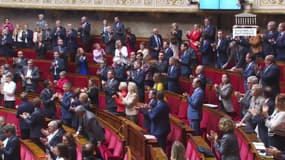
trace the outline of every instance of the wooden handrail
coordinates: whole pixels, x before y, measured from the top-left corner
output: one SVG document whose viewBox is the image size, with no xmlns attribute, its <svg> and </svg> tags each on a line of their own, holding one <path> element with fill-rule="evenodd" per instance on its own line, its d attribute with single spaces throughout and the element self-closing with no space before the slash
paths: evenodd
<svg viewBox="0 0 285 160">
<path fill-rule="evenodd" d="M 22 145 L 24 145 L 33 155 L 35 159 L 36 160 L 45 160 L 46 158 L 46 153 L 37 145 L 30 140 L 23 140 L 21 139 L 20 141 Z"/>
</svg>

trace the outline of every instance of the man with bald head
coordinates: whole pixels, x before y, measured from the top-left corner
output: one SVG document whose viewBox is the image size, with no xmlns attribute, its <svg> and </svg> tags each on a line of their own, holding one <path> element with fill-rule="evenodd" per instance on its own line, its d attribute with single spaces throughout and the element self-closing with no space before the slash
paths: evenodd
<svg viewBox="0 0 285 160">
<path fill-rule="evenodd" d="M 269 22 L 268 22 L 267 26 L 267 30 L 264 35 L 263 38 L 263 51 L 264 57 L 271 54 L 274 55 L 275 55 L 275 44 L 274 44 L 277 39 L 278 35 L 278 33 L 276 29 L 276 23 L 275 21 L 271 21 Z"/>
<path fill-rule="evenodd" d="M 272 91 L 274 96 L 276 96 L 280 91 L 280 83 L 279 85 L 280 79 L 280 71 L 279 67 L 275 64 L 275 59 L 273 55 L 269 55 L 267 56 L 266 56 L 264 61 L 265 65 L 265 67 L 262 72 L 261 75 L 260 79 L 262 84 L 264 88 L 265 87 L 267 86 L 272 87 Z"/>
<path fill-rule="evenodd" d="M 158 54 L 159 52 L 162 48 L 163 40 L 162 42 L 162 37 L 159 33 L 158 29 L 157 28 L 153 28 L 153 33 L 149 39 L 149 42 L 150 54 L 152 58 L 156 59 L 158 58 Z"/>
</svg>

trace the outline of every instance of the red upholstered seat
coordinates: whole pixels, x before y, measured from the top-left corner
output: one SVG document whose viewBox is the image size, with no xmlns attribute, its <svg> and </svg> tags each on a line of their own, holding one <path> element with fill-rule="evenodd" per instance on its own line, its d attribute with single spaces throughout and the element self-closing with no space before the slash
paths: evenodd
<svg viewBox="0 0 285 160">
<path fill-rule="evenodd" d="M 83 88 L 87 86 L 88 86 L 88 77 L 86 76 L 81 75 L 77 74 L 67 74 L 67 77 L 70 81 L 71 82 L 73 87 L 79 88 Z"/>
<path fill-rule="evenodd" d="M 138 112 L 137 117 L 137 123 L 140 127 L 144 128 L 144 116 L 142 112 Z M 145 128 L 145 130 L 146 130 L 146 129 Z"/>
<path fill-rule="evenodd" d="M 180 88 L 182 92 L 186 92 L 190 94 L 193 92 L 192 81 L 189 79 L 181 78 L 180 76 L 179 81 L 179 88 Z"/>
<path fill-rule="evenodd" d="M 166 151 L 167 155 L 170 155 L 171 147 L 174 142 L 174 141 L 178 140 L 176 141 L 182 141 L 182 129 L 174 124 L 175 123 L 170 123 L 170 130 L 171 128 L 169 135 L 168 133 L 167 140 Z"/>
<path fill-rule="evenodd" d="M 37 66 L 40 71 L 40 80 L 44 80 L 49 79 L 51 78 L 50 74 L 50 70 L 49 69 L 51 65 L 51 62 L 50 61 L 40 60 L 34 60 L 33 62 L 34 66 Z"/>
<path fill-rule="evenodd" d="M 82 151 L 81 146 L 77 145 L 76 150 L 76 154 L 77 158 L 75 159 L 79 160 L 82 159 Z"/>
<path fill-rule="evenodd" d="M 188 140 L 186 149 L 185 154 L 185 158 L 187 158 L 187 160 L 200 160 L 201 158 L 198 151 L 197 150 L 194 144 L 191 140 Z"/>
<path fill-rule="evenodd" d="M 188 106 L 188 102 L 186 98 L 182 98 L 180 104 L 178 112 L 178 115 L 177 115 L 179 119 L 187 119 L 187 114 Z"/>
<path fill-rule="evenodd" d="M 166 91 L 165 94 L 166 99 L 169 105 L 171 115 L 172 114 L 177 115 L 179 108 L 179 107 L 181 100 L 181 96 L 175 93 L 170 92 Z"/>
<path fill-rule="evenodd" d="M 111 129 L 105 128 L 105 132 L 104 137 L 105 135 L 105 141 L 104 139 L 105 143 L 105 144 L 109 144 L 111 138 L 111 134 L 112 134 L 110 130 Z"/>
<path fill-rule="evenodd" d="M 89 64 L 92 63 L 91 61 L 88 65 L 89 75 L 97 75 L 97 71 L 98 71 L 100 66 L 96 64 Z"/>
<path fill-rule="evenodd" d="M 7 124 L 8 123 L 10 123 L 15 125 L 17 134 L 18 135 L 20 136 L 19 119 L 17 118 L 16 117 L 14 113 L 11 113 L 7 112 L 6 117 Z"/>
<path fill-rule="evenodd" d="M 21 160 L 25 160 L 25 158 L 27 150 L 26 146 L 25 146 L 22 144 L 21 143 L 20 150 L 20 154 Z"/>
<path fill-rule="evenodd" d="M 69 63 L 67 68 L 67 72 L 76 73 L 76 64 L 74 63 Z"/>
<path fill-rule="evenodd" d="M 109 149 L 107 152 L 105 152 L 104 156 L 106 160 L 112 160 L 116 159 L 120 160 L 122 159 L 123 147 L 123 142 L 119 139 L 117 139 L 116 143 L 115 147 L 116 146 L 113 151 L 112 153 Z"/>
<path fill-rule="evenodd" d="M 23 52 L 23 56 L 28 59 L 36 59 L 37 57 L 35 50 L 31 49 L 24 49 Z"/>
<path fill-rule="evenodd" d="M 233 72 L 227 72 L 229 75 L 231 84 L 232 84 L 234 92 L 235 91 L 240 91 L 241 87 L 242 85 L 243 87 L 243 82 L 240 74 Z"/>
</svg>

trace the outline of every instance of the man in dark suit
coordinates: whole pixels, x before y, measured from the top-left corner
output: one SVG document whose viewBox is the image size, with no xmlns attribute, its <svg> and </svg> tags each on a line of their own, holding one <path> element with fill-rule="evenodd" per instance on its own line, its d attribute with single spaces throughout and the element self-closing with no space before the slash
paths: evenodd
<svg viewBox="0 0 285 160">
<path fill-rule="evenodd" d="M 30 129 L 28 125 L 22 117 L 19 116 L 23 114 L 23 113 L 27 113 L 31 114 L 34 110 L 33 105 L 32 103 L 28 101 L 28 94 L 24 92 L 20 94 L 22 102 L 18 107 L 18 111 L 17 109 L 16 117 L 19 119 L 19 123 L 21 132 L 21 138 L 24 139 L 28 139 L 30 134 Z"/>
<path fill-rule="evenodd" d="M 4 141 L 6 139 L 5 134 L 5 127 L 7 124 L 6 125 L 6 121 L 5 117 L 1 116 L 0 117 L 0 141 Z"/>
<path fill-rule="evenodd" d="M 55 99 L 54 91 L 52 90 L 53 86 L 53 83 L 51 81 L 47 80 L 44 81 L 44 86 L 45 88 L 41 91 L 40 96 L 42 102 L 44 107 L 43 108 L 43 112 L 44 110 L 45 117 L 53 119 L 57 118 L 56 117 L 56 110 L 55 103 L 54 99 Z"/>
<path fill-rule="evenodd" d="M 80 124 L 77 130 L 77 134 L 83 133 L 83 135 L 85 135 L 87 137 L 88 141 L 92 142 L 95 146 L 96 145 L 104 140 L 104 129 L 94 114 L 86 109 L 83 105 L 80 105 L 75 108 L 75 113 L 79 116 L 79 120 Z"/>
<path fill-rule="evenodd" d="M 166 54 L 162 51 L 160 51 L 158 56 L 158 60 L 156 64 L 156 72 L 161 73 L 162 73 L 166 74 L 168 69 L 168 61 L 170 60 L 166 60 L 165 55 Z"/>
<path fill-rule="evenodd" d="M 35 97 L 32 102 L 34 110 L 32 113 L 33 114 L 25 113 L 25 112 L 20 115 L 20 117 L 24 119 L 30 129 L 30 139 L 41 148 L 44 149 L 44 145 L 40 142 L 40 137 L 42 137 L 41 129 L 45 126 L 45 123 L 44 114 L 41 109 L 40 107 L 41 101 L 39 97 Z"/>
<path fill-rule="evenodd" d="M 72 127 L 72 117 L 73 112 L 70 110 L 71 106 L 71 100 L 73 97 L 73 93 L 71 91 L 71 87 L 72 87 L 70 82 L 66 82 L 65 84 L 64 82 L 63 89 L 64 92 L 63 96 L 59 95 L 58 96 L 60 100 L 61 108 L 62 120 L 63 124 L 67 125 L 68 126 Z"/>
<path fill-rule="evenodd" d="M 244 68 L 245 64 L 245 58 L 246 54 L 248 51 L 247 49 L 239 44 L 235 41 L 231 41 L 233 42 L 230 42 L 229 47 L 229 56 L 226 63 L 222 66 L 222 69 L 224 69 L 228 67 L 232 60 L 234 60 L 235 64 L 233 65 L 235 66 L 230 69 L 233 70 L 234 70 L 238 68 Z"/>
<path fill-rule="evenodd" d="M 242 72 L 242 75 L 244 79 L 244 89 L 247 90 L 249 89 L 247 85 L 247 78 L 251 76 L 255 76 L 256 74 L 256 66 L 257 68 L 255 61 L 255 56 L 251 53 L 247 53 L 245 60 L 246 60 L 246 64 L 245 67 Z"/>
<path fill-rule="evenodd" d="M 138 92 L 139 100 L 140 102 L 144 102 L 144 86 L 145 74 L 143 70 L 141 69 L 142 63 L 142 62 L 137 60 L 137 61 L 134 62 L 134 68 L 135 69 L 131 70 L 129 77 L 129 80 L 135 82 L 136 86 L 137 84 Z"/>
<path fill-rule="evenodd" d="M 170 46 L 169 42 L 167 41 L 163 41 L 163 49 L 165 58 L 167 61 L 168 63 L 169 58 L 173 56 L 174 52 L 173 54 L 173 50 Z"/>
<path fill-rule="evenodd" d="M 192 68 L 195 64 L 196 66 L 197 59 L 195 51 L 191 48 L 189 48 L 187 43 L 182 43 L 180 47 L 182 55 L 181 54 L 180 63 L 181 67 L 180 65 L 181 74 L 184 78 L 188 78 L 191 73 L 192 75 Z"/>
<path fill-rule="evenodd" d="M 48 23 L 46 23 L 44 28 L 42 30 L 42 40 L 45 45 L 47 49 L 52 49 L 52 30 L 49 28 Z"/>
<path fill-rule="evenodd" d="M 223 65 L 227 62 L 228 56 L 227 54 L 228 42 L 224 37 L 223 35 L 223 31 L 219 30 L 217 35 L 217 39 L 215 43 L 214 44 L 213 46 L 212 44 L 213 51 L 217 57 L 216 58 L 216 67 L 220 69 L 221 69 Z"/>
<path fill-rule="evenodd" d="M 162 47 L 162 37 L 159 33 L 157 28 L 155 28 L 154 27 L 153 32 L 152 36 L 149 39 L 149 44 L 150 54 L 152 58 L 156 59 L 158 58 L 158 54 Z"/>
<path fill-rule="evenodd" d="M 200 48 L 201 56 L 202 60 L 202 64 L 205 65 L 209 66 L 213 66 L 215 64 L 214 60 L 215 61 L 212 50 L 211 41 L 209 37 L 210 36 L 206 34 L 202 34 L 202 40 Z"/>
<path fill-rule="evenodd" d="M 275 60 L 273 55 L 269 55 L 267 56 L 266 56 L 264 61 L 265 65 L 265 67 L 262 72 L 260 78 L 262 86 L 264 87 L 268 86 L 272 88 L 273 95 L 276 96 L 280 91 L 280 71 L 279 67 L 275 64 Z"/>
<path fill-rule="evenodd" d="M 164 96 L 163 92 L 159 91 L 158 93 L 157 91 L 157 101 L 158 99 L 156 106 L 153 108 L 149 109 L 148 115 L 150 119 L 151 122 L 150 127 L 150 133 L 156 137 L 158 142 L 158 145 L 164 149 L 165 151 L 166 147 L 166 144 L 167 136 L 170 131 L 170 125 L 169 114 L 170 112 L 168 104 L 164 101 Z M 144 112 L 147 112 L 145 109 Z"/>
<path fill-rule="evenodd" d="M 274 43 L 276 42 L 278 35 L 278 31 L 276 29 L 276 23 L 275 21 L 272 21 L 268 22 L 267 26 L 267 30 L 264 35 L 263 38 L 263 44 L 262 46 L 264 57 L 271 54 L 274 55 L 275 55 L 275 45 Z"/>
<path fill-rule="evenodd" d="M 147 111 L 149 109 L 150 109 L 154 108 L 157 104 L 157 91 L 155 89 L 151 89 L 148 94 L 149 101 L 148 104 L 143 105 L 141 109 L 141 111 L 144 115 L 144 126 L 147 130 L 148 131 L 150 132 L 151 126 L 151 121 L 149 117 L 149 115 Z"/>
<path fill-rule="evenodd" d="M 56 25 L 52 30 L 51 32 L 52 44 L 53 47 L 57 45 L 58 40 L 60 39 L 64 40 L 62 41 L 65 42 L 66 36 L 66 30 L 63 26 L 62 28 L 61 22 L 60 20 L 56 20 Z"/>
<path fill-rule="evenodd" d="M 216 28 L 215 26 L 211 24 L 211 21 L 209 17 L 206 17 L 204 20 L 204 29 L 203 34 L 207 34 L 209 37 L 210 42 L 214 42 L 215 40 L 216 32 Z"/>
<path fill-rule="evenodd" d="M 0 36 L 1 45 L 0 47 L 1 55 L 5 57 L 12 57 L 14 53 L 13 52 L 13 42 L 12 33 L 10 33 L 8 27 L 5 27 L 2 31 L 2 36 Z"/>
<path fill-rule="evenodd" d="M 82 18 L 81 16 L 81 24 L 79 28 L 78 27 L 78 31 L 80 34 L 80 39 L 82 44 L 87 47 L 89 45 L 91 37 L 90 34 L 91 28 L 91 24 L 87 22 L 87 17 L 83 16 Z M 85 49 L 87 49 L 86 47 Z"/>
<path fill-rule="evenodd" d="M 22 32 L 22 36 L 21 38 L 24 44 L 25 44 L 24 47 L 28 48 L 32 48 L 33 46 L 33 31 L 28 28 L 30 27 L 26 24 L 25 23 L 24 28 Z"/>
<path fill-rule="evenodd" d="M 67 67 L 68 57 L 68 50 L 66 46 L 64 45 L 64 41 L 62 39 L 58 39 L 57 44 L 53 49 L 54 52 L 58 52 L 61 59 L 62 58 L 64 60 L 64 64 L 66 68 Z"/>
<path fill-rule="evenodd" d="M 27 66 L 24 66 L 21 73 L 21 77 L 23 81 L 23 87 L 24 87 L 26 92 L 33 92 L 37 91 L 38 81 L 40 77 L 40 73 L 38 67 L 33 66 L 33 60 L 31 59 L 27 61 Z"/>
<path fill-rule="evenodd" d="M 182 94 L 187 97 L 188 103 L 189 104 L 188 107 L 187 116 L 189 120 L 190 126 L 190 127 L 194 129 L 194 135 L 201 135 L 200 128 L 200 123 L 202 119 L 202 108 L 204 100 L 204 92 L 202 88 L 201 87 L 201 81 L 199 78 L 195 78 L 192 83 L 192 88 L 193 86 L 194 90 L 191 96 L 187 95 L 189 94 L 187 93 Z"/>
<path fill-rule="evenodd" d="M 16 81 L 20 78 L 21 72 L 23 68 L 23 67 L 27 65 L 27 60 L 28 59 L 24 58 L 23 53 L 23 51 L 19 50 L 17 53 L 18 58 L 17 56 L 17 58 L 13 58 L 13 67 L 15 70 L 15 75 L 14 80 Z"/>
<path fill-rule="evenodd" d="M 201 83 L 201 87 L 204 91 L 205 93 L 206 86 L 209 81 L 206 77 L 204 71 L 204 66 L 202 65 L 198 65 L 195 69 L 195 73 L 196 77 L 200 79 Z M 191 78 L 193 77 L 191 76 L 190 76 Z"/>
<path fill-rule="evenodd" d="M 120 61 L 119 60 L 113 63 L 113 67 L 115 74 L 115 79 L 119 82 L 125 81 L 127 80 L 127 76 L 126 73 L 127 69 L 126 65 L 125 65 Z"/>
<path fill-rule="evenodd" d="M 0 149 L 0 153 L 4 154 L 4 160 L 20 160 L 20 141 L 18 137 L 16 135 L 16 129 L 14 125 L 10 124 L 9 124 L 5 126 L 5 134 L 7 139 L 8 137 L 7 145 L 6 143 L 5 148 L 3 144 L 1 144 Z"/>
<path fill-rule="evenodd" d="M 68 55 L 70 55 L 73 62 L 75 59 L 75 58 L 78 46 L 77 41 L 77 31 L 73 28 L 72 24 L 67 24 L 66 42 L 66 46 Z"/>
<path fill-rule="evenodd" d="M 276 60 L 281 61 L 285 61 L 285 36 L 284 32 L 285 34 L 285 22 L 283 22 L 279 24 L 278 28 L 279 34 L 276 40 Z"/>
<path fill-rule="evenodd" d="M 114 17 L 114 23 L 112 27 L 114 32 L 114 36 L 115 40 L 121 40 L 121 41 L 124 45 L 125 41 L 124 37 L 125 33 L 125 28 L 124 24 L 120 22 L 119 17 L 115 16 L 117 17 Z"/>
<path fill-rule="evenodd" d="M 54 59 L 51 64 L 50 69 L 51 73 L 52 71 L 53 76 L 53 80 L 58 80 L 59 78 L 60 71 L 61 72 L 65 70 L 64 60 L 60 58 L 59 53 L 55 51 L 54 54 Z"/>
<path fill-rule="evenodd" d="M 169 64 L 168 68 L 167 79 L 168 80 L 167 85 L 167 89 L 172 92 L 179 93 L 179 88 L 178 81 L 180 74 L 180 69 L 177 65 L 177 61 L 176 58 L 172 57 L 169 60 Z"/>
<path fill-rule="evenodd" d="M 105 50 L 107 54 L 109 54 L 113 55 L 115 50 L 115 41 L 114 34 L 113 30 L 111 26 L 107 26 L 106 30 L 107 31 L 103 33 L 101 37 L 102 37 L 102 40 L 105 45 L 106 45 Z"/>
<path fill-rule="evenodd" d="M 113 70 L 109 70 L 107 74 L 107 76 L 108 80 L 107 80 L 106 84 L 102 84 L 106 86 L 104 88 L 106 95 L 106 106 L 108 111 L 112 113 L 116 113 L 117 105 L 115 101 L 116 95 L 118 89 L 119 83 L 114 77 L 114 72 Z"/>
</svg>

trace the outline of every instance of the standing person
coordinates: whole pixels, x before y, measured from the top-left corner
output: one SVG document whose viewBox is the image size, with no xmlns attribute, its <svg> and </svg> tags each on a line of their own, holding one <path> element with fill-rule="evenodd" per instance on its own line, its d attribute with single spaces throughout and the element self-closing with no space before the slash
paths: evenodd
<svg viewBox="0 0 285 160">
<path fill-rule="evenodd" d="M 56 157 L 56 160 L 69 160 L 71 159 L 70 154 L 68 148 L 68 146 L 62 143 L 58 143 L 57 145 L 52 148 L 52 151 Z M 50 158 L 49 156 L 48 160 L 52 160 L 51 156 Z"/>
<path fill-rule="evenodd" d="M 77 47 L 78 49 L 77 38 L 77 32 L 73 27 L 73 25 L 69 23 L 68 25 L 67 23 L 66 38 L 66 44 L 67 52 L 69 53 L 67 53 L 70 57 L 73 62 L 74 60 L 76 55 Z"/>
<path fill-rule="evenodd" d="M 27 65 L 27 60 L 28 59 L 24 58 L 23 51 L 21 50 L 20 49 L 17 53 L 17 57 L 13 57 L 13 67 L 15 70 L 14 79 L 15 81 L 19 80 L 23 67 Z"/>
<path fill-rule="evenodd" d="M 215 41 L 216 31 L 216 26 L 212 25 L 211 23 L 211 19 L 210 17 L 206 17 L 204 20 L 204 27 L 203 34 L 207 34 L 209 37 L 210 42 L 214 42 Z"/>
<path fill-rule="evenodd" d="M 134 68 L 131 72 L 129 76 L 131 77 L 129 77 L 131 81 L 135 82 L 135 83 L 137 87 L 139 99 L 140 102 L 144 102 L 144 90 L 145 78 L 145 74 L 143 70 L 141 69 L 142 63 L 142 62 L 137 60 L 134 64 Z"/>
<path fill-rule="evenodd" d="M 3 142 L 1 143 L 0 148 L 0 153 L 3 153 L 4 157 L 4 160 L 20 160 L 20 141 L 18 137 L 16 135 L 16 129 L 14 125 L 10 124 L 6 125 L 4 130 L 6 137 L 7 138 L 8 138 L 7 144 L 5 145 L 3 145 Z"/>
<path fill-rule="evenodd" d="M 56 117 L 56 113 L 55 100 L 54 102 L 55 98 L 54 92 L 52 88 L 53 88 L 53 83 L 51 81 L 47 80 L 46 79 L 43 83 L 44 85 L 44 89 L 41 91 L 40 96 L 42 102 L 44 107 L 43 108 L 43 112 L 44 110 L 45 117 L 53 119 L 57 118 Z"/>
<path fill-rule="evenodd" d="M 169 60 L 169 64 L 168 68 L 167 77 L 168 82 L 167 83 L 167 89 L 172 92 L 178 93 L 180 89 L 179 88 L 178 81 L 180 74 L 180 69 L 177 64 L 177 59 L 173 57 L 172 56 Z"/>
<path fill-rule="evenodd" d="M 27 48 L 32 48 L 33 44 L 33 31 L 29 29 L 29 28 L 28 24 L 25 24 L 23 28 L 22 35 L 22 37 L 21 38 L 24 44 L 24 47 Z"/>
<path fill-rule="evenodd" d="M 276 49 L 276 60 L 281 61 L 285 61 L 285 53 L 284 55 L 285 49 L 285 33 L 284 35 L 285 31 L 285 22 L 283 22 L 278 25 L 278 30 L 279 34 L 277 38 L 275 43 Z"/>
<path fill-rule="evenodd" d="M 214 142 L 214 146 L 217 151 L 221 154 L 222 160 L 240 160 L 240 154 L 238 141 L 234 131 L 235 129 L 235 125 L 233 121 L 229 119 L 225 118 L 221 118 L 219 121 L 219 131 L 221 132 L 222 136 L 219 140 L 218 135 L 216 132 L 212 131 L 211 130 L 210 135 L 206 135 L 209 140 Z"/>
<path fill-rule="evenodd" d="M 276 54 L 275 51 L 276 51 L 275 48 L 275 43 L 277 39 L 278 35 L 278 31 L 276 29 L 276 22 L 274 21 L 270 21 L 269 23 L 268 21 L 267 27 L 267 31 L 264 33 L 263 38 L 263 47 L 262 45 L 263 53 L 263 57 L 267 57 L 265 56 L 272 54 L 270 55 L 274 55 Z"/>
<path fill-rule="evenodd" d="M 62 58 L 64 60 L 64 64 L 66 68 L 67 67 L 68 59 L 68 55 L 67 48 L 64 43 L 64 40 L 63 39 L 59 39 L 58 38 L 57 43 L 53 48 L 53 51 L 56 52 L 58 52 L 61 59 Z"/>
<path fill-rule="evenodd" d="M 273 93 L 274 97 L 275 96 L 280 92 L 280 80 L 279 82 L 280 76 L 280 71 L 279 67 L 275 64 L 275 59 L 273 55 L 269 55 L 267 56 L 266 56 L 264 61 L 265 65 L 265 67 L 262 72 L 260 78 L 261 83 L 263 87 L 269 86 L 272 87 Z"/>
<path fill-rule="evenodd" d="M 170 43 L 167 41 L 163 41 L 163 46 L 162 50 L 164 51 L 160 51 L 159 54 L 162 52 L 164 52 L 165 59 L 168 61 L 170 57 L 171 57 L 175 54 L 173 54 L 173 50 L 170 46 Z M 159 57 L 158 58 L 159 60 Z"/>
<path fill-rule="evenodd" d="M 76 144 L 75 140 L 76 141 L 72 133 L 69 132 L 65 133 L 62 137 L 62 143 L 68 147 L 68 152 L 70 156 L 70 160 L 77 160 Z"/>
<path fill-rule="evenodd" d="M 158 142 L 159 147 L 161 147 L 164 151 L 166 148 L 166 144 L 167 136 L 170 131 L 170 124 L 169 115 L 170 111 L 167 102 L 165 102 L 163 92 L 159 92 L 161 91 L 157 92 L 157 103 L 155 107 L 145 111 L 146 113 L 147 111 L 151 122 L 150 129 L 150 133 L 156 137 Z"/>
<path fill-rule="evenodd" d="M 182 43 L 180 47 L 180 49 L 182 53 L 182 54 L 179 60 L 180 62 L 181 75 L 185 78 L 187 78 L 192 74 L 192 70 L 193 66 L 197 64 L 197 59 L 195 51 L 191 48 L 189 48 L 187 43 Z"/>
<path fill-rule="evenodd" d="M 0 40 L 1 42 L 1 50 L 2 54 L 1 55 L 5 57 L 12 57 L 14 53 L 13 52 L 13 44 L 12 33 L 10 33 L 8 27 L 5 27 L 2 31 L 2 35 Z"/>
<path fill-rule="evenodd" d="M 43 43 L 42 39 L 39 39 L 35 44 L 35 49 L 37 56 L 38 59 L 45 59 L 46 58 L 47 48 L 45 44 Z"/>
<path fill-rule="evenodd" d="M 255 62 L 255 55 L 254 55 L 251 53 L 247 53 L 246 58 L 245 57 L 246 63 L 245 68 L 243 68 L 242 73 L 242 74 L 244 81 L 244 89 L 247 90 L 249 89 L 247 83 L 247 81 L 248 77 L 253 76 L 257 75 L 256 74 L 256 70 L 257 66 Z"/>
<path fill-rule="evenodd" d="M 149 100 L 148 104 L 143 104 L 145 105 L 141 106 L 141 110 L 143 111 L 141 111 L 144 115 L 144 126 L 147 130 L 148 131 L 150 132 L 151 127 L 151 123 L 148 112 L 146 111 L 149 109 L 150 109 L 154 108 L 157 104 L 157 90 L 153 89 L 151 89 L 148 94 L 148 98 Z"/>
<path fill-rule="evenodd" d="M 9 20 L 9 18 L 4 18 L 4 20 L 2 26 L 2 31 L 4 28 L 8 28 L 9 32 L 12 33 L 13 33 L 14 29 L 14 27 L 13 22 L 12 24 Z"/>
<path fill-rule="evenodd" d="M 108 78 L 106 83 L 103 83 L 104 88 L 106 95 L 106 106 L 108 111 L 112 113 L 116 113 L 117 107 L 115 100 L 116 95 L 118 88 L 119 83 L 114 77 L 114 72 L 113 70 L 109 70 L 107 73 L 107 78 Z"/>
<path fill-rule="evenodd" d="M 60 39 L 64 42 L 65 42 L 66 34 L 66 30 L 62 25 L 60 20 L 56 20 L 55 25 L 55 26 L 51 31 L 52 45 L 54 48 L 57 44 L 58 40 L 60 40 Z"/>
<path fill-rule="evenodd" d="M 91 24 L 87 21 L 87 17 L 86 16 L 82 16 L 84 17 L 81 17 L 81 23 L 79 29 L 78 27 L 78 31 L 80 34 L 80 38 L 81 42 L 84 46 L 84 50 L 85 48 L 88 52 L 89 48 L 86 48 L 91 46 L 87 46 L 90 44 L 91 36 L 90 31 L 91 33 Z"/>
<path fill-rule="evenodd" d="M 136 36 L 131 32 L 131 28 L 129 27 L 127 27 L 125 32 L 126 32 L 125 36 L 126 46 L 128 50 L 129 55 L 130 53 L 135 51 L 136 47 L 135 49 L 136 40 Z"/>
<path fill-rule="evenodd" d="M 10 73 L 6 75 L 6 80 L 3 86 L 3 87 L 2 91 L 1 91 L 4 96 L 4 107 L 9 108 L 15 108 L 15 104 L 16 96 L 15 98 L 16 87 L 16 83 L 12 80 L 13 78 L 12 74 Z"/>
<path fill-rule="evenodd" d="M 188 102 L 188 106 L 187 115 L 189 121 L 190 127 L 194 129 L 194 134 L 197 135 L 201 135 L 200 128 L 200 123 L 202 119 L 202 107 L 204 99 L 204 92 L 202 88 L 201 87 L 201 80 L 198 78 L 194 78 L 192 84 L 192 86 L 194 90 L 191 96 L 187 93 L 183 93 L 183 95 L 187 97 Z"/>
<path fill-rule="evenodd" d="M 29 59 L 27 63 L 27 66 L 24 66 L 21 73 L 21 77 L 23 81 L 23 86 L 25 90 L 25 92 L 36 92 L 38 88 L 38 82 L 40 77 L 40 73 L 39 68 L 33 65 L 33 60 L 31 59 Z"/>
<path fill-rule="evenodd" d="M 157 59 L 158 58 L 158 54 L 162 47 L 162 41 L 163 43 L 162 37 L 159 33 L 158 29 L 157 28 L 153 28 L 153 31 L 151 37 L 149 39 L 149 43 L 150 55 L 153 59 Z"/>
<path fill-rule="evenodd" d="M 44 147 L 42 143 L 40 141 L 40 137 L 42 137 L 41 129 L 45 126 L 45 124 L 44 113 L 42 112 L 40 104 L 41 104 L 41 101 L 39 97 L 35 97 L 32 102 L 34 110 L 31 114 L 25 112 L 20 115 L 20 117 L 24 119 L 26 123 L 27 123 L 30 130 L 30 134 L 29 136 L 31 140 L 41 148 L 44 149 Z"/>
<path fill-rule="evenodd" d="M 171 26 L 170 37 L 170 47 L 172 48 L 173 52 L 173 56 L 177 58 L 179 57 L 179 49 L 180 45 L 182 42 L 182 31 L 183 30 L 179 29 L 178 24 L 174 22 L 174 24 L 173 22 Z"/>
<path fill-rule="evenodd" d="M 54 54 L 54 59 L 51 64 L 50 68 L 50 72 L 51 71 L 53 76 L 53 80 L 58 80 L 60 77 L 60 73 L 65 70 L 65 66 L 64 61 L 62 58 L 60 58 L 59 52 L 55 51 Z"/>
<path fill-rule="evenodd" d="M 83 49 L 83 47 L 82 49 L 81 47 L 77 49 L 77 54 L 75 59 L 76 67 L 76 72 L 82 75 L 88 75 L 88 60 L 86 55 Z"/>
<path fill-rule="evenodd" d="M 134 122 L 135 123 L 137 123 L 137 112 L 136 108 L 139 97 L 138 96 L 137 85 L 133 82 L 129 82 L 128 85 L 128 92 L 126 96 L 124 98 L 120 93 L 119 96 L 122 102 L 125 106 L 125 111 L 127 119 L 128 119 Z"/>
<path fill-rule="evenodd" d="M 52 32 L 51 27 L 50 29 L 47 22 L 44 27 L 43 29 L 42 27 L 42 38 L 43 42 L 47 48 L 48 49 L 52 49 Z"/>
<path fill-rule="evenodd" d="M 215 53 L 216 57 L 216 67 L 220 69 L 221 69 L 223 65 L 227 62 L 228 57 L 227 52 L 228 46 L 228 42 L 225 38 L 223 34 L 223 31 L 221 30 L 219 30 L 217 34 L 217 39 L 214 44 L 213 42 L 211 45 L 214 53 Z"/>
<path fill-rule="evenodd" d="M 127 64 L 128 62 L 127 63 L 128 59 L 128 52 L 127 47 L 123 45 L 121 40 L 116 40 L 115 45 L 116 49 L 115 50 L 115 55 L 113 59 L 113 61 L 117 61 L 117 62 L 119 61 L 120 63 Z"/>
<path fill-rule="evenodd" d="M 92 50 L 93 55 L 93 59 L 96 64 L 99 64 L 104 62 L 104 57 L 106 54 L 104 49 L 102 48 L 101 47 L 99 43 L 95 43 L 93 46 L 93 52 Z"/>
<path fill-rule="evenodd" d="M 208 66 L 210 66 L 216 63 L 212 63 L 214 62 L 212 50 L 211 41 L 209 37 L 210 36 L 206 34 L 202 34 L 201 40 L 202 38 L 200 49 L 201 54 L 202 58 L 202 64 Z"/>
<path fill-rule="evenodd" d="M 101 35 L 103 43 L 104 43 L 106 47 L 105 48 L 106 53 L 112 55 L 114 54 L 115 48 L 115 40 L 116 42 L 114 35 L 115 37 L 113 30 L 111 26 L 107 26 L 106 31 L 107 32 L 105 32 Z"/>
<path fill-rule="evenodd" d="M 73 96 L 72 92 L 71 91 L 71 87 L 72 87 L 70 82 L 66 82 L 65 84 L 64 82 L 63 89 L 64 93 L 63 96 L 62 96 L 58 94 L 58 96 L 60 100 L 61 108 L 62 120 L 63 124 L 67 125 L 68 126 L 72 127 L 72 111 L 70 110 L 71 104 L 71 100 Z"/>
<path fill-rule="evenodd" d="M 16 116 L 19 120 L 20 129 L 21 133 L 21 138 L 24 139 L 28 139 L 30 134 L 30 129 L 28 125 L 25 121 L 20 115 L 24 114 L 22 113 L 27 113 L 32 114 L 32 113 L 34 110 L 33 105 L 32 103 L 28 101 L 28 94 L 24 92 L 22 92 L 20 96 L 21 97 L 22 103 L 17 107 L 18 109 L 16 115 Z"/>
<path fill-rule="evenodd" d="M 221 102 L 221 106 L 223 111 L 224 111 L 230 115 L 234 112 L 234 110 L 231 98 L 233 91 L 233 89 L 232 84 L 231 84 L 229 75 L 225 73 L 225 74 L 222 75 L 221 80 L 222 83 L 220 85 L 216 84 L 214 84 L 214 91 L 215 89 L 218 97 L 218 98 Z"/>
<path fill-rule="evenodd" d="M 44 14 L 38 14 L 38 21 L 36 22 L 36 26 L 37 24 L 42 30 L 44 28 L 46 24 L 46 20 L 44 18 Z"/>
<path fill-rule="evenodd" d="M 87 93 L 91 104 L 96 105 L 98 105 L 99 102 L 98 101 L 99 89 L 97 85 L 96 86 L 96 82 L 95 78 L 90 78 L 88 81 L 88 87 L 86 88 L 81 89 L 81 92 L 86 93 Z"/>
<path fill-rule="evenodd" d="M 120 22 L 122 21 L 120 21 L 118 16 L 117 16 L 115 17 L 114 18 L 114 22 L 112 27 L 114 32 L 114 36 L 115 40 L 121 40 L 122 44 L 123 43 L 125 42 L 124 35 L 125 31 L 125 27 L 123 23 Z"/>
<path fill-rule="evenodd" d="M 115 99 L 116 100 L 117 108 L 117 114 L 121 116 L 125 116 L 125 106 L 122 102 L 122 98 L 125 98 L 127 96 L 128 90 L 128 88 L 127 90 L 128 86 L 126 82 L 120 82 L 118 89 L 117 96 Z"/>
<path fill-rule="evenodd" d="M 198 51 L 198 47 L 200 43 L 201 30 L 198 24 L 194 24 L 193 26 L 193 30 L 191 31 L 187 31 L 186 37 L 188 38 L 189 42 L 189 46 L 196 51 Z"/>
</svg>

